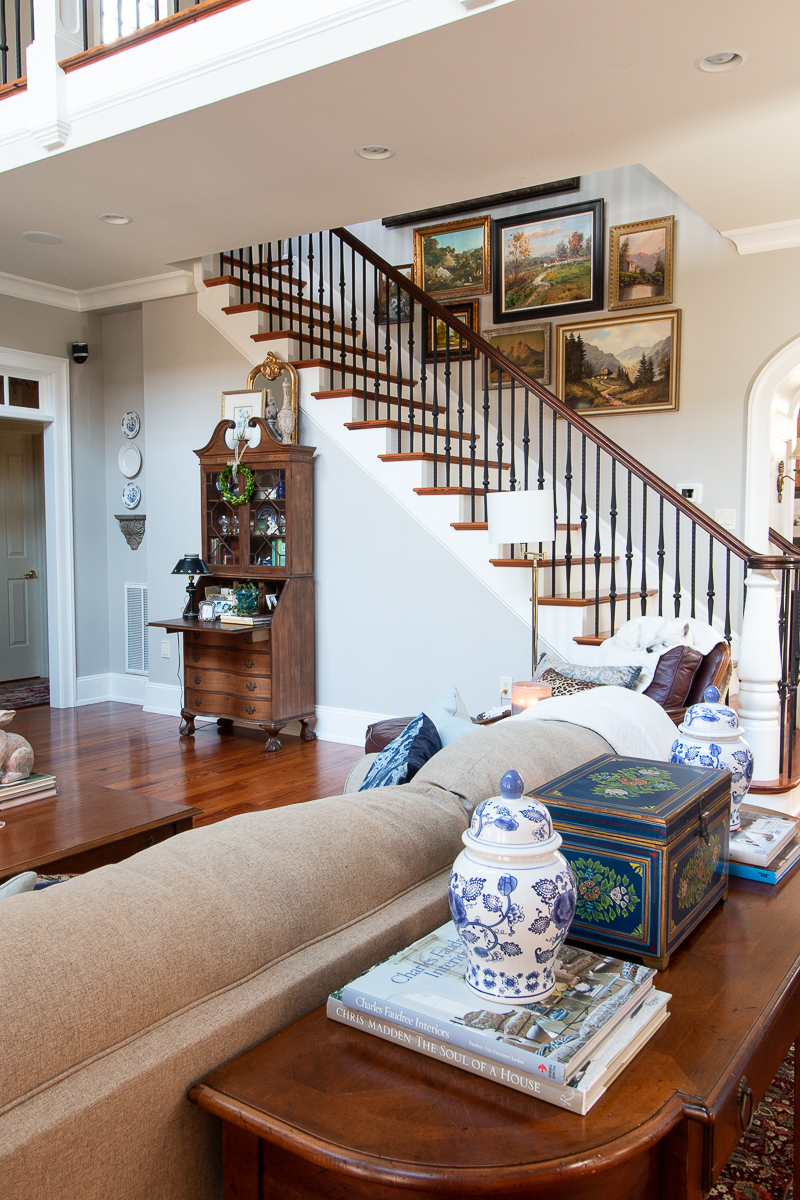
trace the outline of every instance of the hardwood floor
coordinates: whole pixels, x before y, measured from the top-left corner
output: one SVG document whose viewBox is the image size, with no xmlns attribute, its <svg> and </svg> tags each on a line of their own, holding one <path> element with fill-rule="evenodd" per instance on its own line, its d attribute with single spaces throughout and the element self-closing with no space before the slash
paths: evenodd
<svg viewBox="0 0 800 1200">
<path fill-rule="evenodd" d="M 103 703 L 74 709 L 37 708 L 18 710 L 11 729 L 29 740 L 35 751 L 35 770 L 52 772 L 59 778 L 76 777 L 84 781 L 200 808 L 204 816 L 195 819 L 195 825 L 212 823 L 236 814 L 271 808 L 341 793 L 350 768 L 363 754 L 362 748 L 321 741 L 302 743 L 299 737 L 281 736 L 282 750 L 265 755 L 263 733 L 238 727 L 235 732 L 220 729 L 214 724 L 198 724 L 195 738 L 178 738 L 179 718 L 144 713 L 137 706 Z"/>
</svg>

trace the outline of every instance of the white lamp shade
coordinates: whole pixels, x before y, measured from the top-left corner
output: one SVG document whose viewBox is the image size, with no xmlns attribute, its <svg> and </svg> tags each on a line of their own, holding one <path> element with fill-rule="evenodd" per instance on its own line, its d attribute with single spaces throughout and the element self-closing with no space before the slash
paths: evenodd
<svg viewBox="0 0 800 1200">
<path fill-rule="evenodd" d="M 509 544 L 553 541 L 555 537 L 554 496 L 552 489 L 492 493 L 487 496 L 488 538 L 491 543 L 500 545 Z"/>
</svg>

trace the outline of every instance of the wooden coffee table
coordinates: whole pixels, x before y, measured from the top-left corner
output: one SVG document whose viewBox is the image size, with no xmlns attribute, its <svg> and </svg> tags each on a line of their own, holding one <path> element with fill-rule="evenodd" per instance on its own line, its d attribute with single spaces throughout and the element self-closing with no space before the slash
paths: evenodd
<svg viewBox="0 0 800 1200">
<path fill-rule="evenodd" d="M 223 1119 L 225 1200 L 300 1200 L 307 1197 L 420 1199 L 439 1192 L 451 1197 L 535 1197 L 546 1200 L 699 1200 L 711 1188 L 800 1028 L 800 870 L 777 888 L 732 878 L 728 901 L 718 905 L 673 955 L 669 968 L 658 975 L 657 986 L 672 993 L 671 1017 L 584 1118 L 331 1021 L 320 1008 L 194 1087 L 189 1098 Z M 800 1178 L 799 1132 L 795 1132 L 795 1185 Z"/>
<path fill-rule="evenodd" d="M 6 823 L 0 830 L 0 882 L 24 871 L 35 870 L 41 873 L 79 873 L 122 860 L 145 848 L 192 827 L 192 817 L 201 815 L 201 810 L 89 783 L 63 782 L 58 778 L 58 797 L 0 811 L 0 819 Z"/>
</svg>

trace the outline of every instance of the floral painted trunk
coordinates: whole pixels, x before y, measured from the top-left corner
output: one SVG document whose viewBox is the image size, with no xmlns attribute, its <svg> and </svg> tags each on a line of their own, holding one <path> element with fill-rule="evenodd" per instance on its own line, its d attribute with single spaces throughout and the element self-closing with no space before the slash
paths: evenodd
<svg viewBox="0 0 800 1200">
<path fill-rule="evenodd" d="M 574 873 L 576 884 L 576 909 L 570 932 L 572 940 L 608 949 L 624 957 L 638 956 L 652 966 L 665 967 L 671 953 L 727 892 L 731 778 L 730 771 L 702 769 L 679 764 L 609 755 L 598 758 L 542 787 L 529 797 L 546 804 L 563 839 L 562 850 Z"/>
</svg>

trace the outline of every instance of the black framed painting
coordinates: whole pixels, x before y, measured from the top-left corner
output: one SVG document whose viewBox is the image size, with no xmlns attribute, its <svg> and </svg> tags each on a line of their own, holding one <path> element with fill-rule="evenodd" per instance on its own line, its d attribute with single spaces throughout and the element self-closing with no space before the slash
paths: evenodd
<svg viewBox="0 0 800 1200">
<path fill-rule="evenodd" d="M 474 358 L 474 350 L 471 344 L 443 321 L 431 313 L 426 313 L 425 361 L 434 361 L 434 344 L 436 357 L 440 363 L 446 361 L 448 348 L 451 356 L 464 360 Z M 465 300 L 446 304 L 442 306 L 465 324 L 475 333 L 479 333 L 479 302 L 475 300 Z"/>
<path fill-rule="evenodd" d="M 604 200 L 598 199 L 542 211 L 502 218 L 493 222 L 493 291 L 495 323 L 510 323 L 532 318 L 543 318 L 601 310 L 604 306 Z"/>
</svg>

